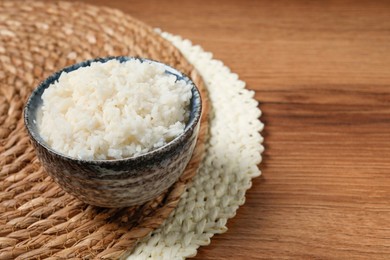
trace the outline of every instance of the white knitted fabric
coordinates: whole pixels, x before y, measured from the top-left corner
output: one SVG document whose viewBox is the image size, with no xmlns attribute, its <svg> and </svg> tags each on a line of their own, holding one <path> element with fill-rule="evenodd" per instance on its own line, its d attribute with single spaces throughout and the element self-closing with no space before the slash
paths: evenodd
<svg viewBox="0 0 390 260">
<path fill-rule="evenodd" d="M 263 129 L 263 125 L 259 120 L 261 112 L 258 108 L 258 103 L 254 98 L 254 92 L 245 89 L 245 83 L 238 79 L 238 75 L 231 72 L 221 61 L 213 59 L 211 53 L 205 51 L 199 46 L 193 46 L 189 40 L 184 40 L 179 37 L 157 30 L 165 38 L 172 42 L 196 68 L 202 76 L 206 84 L 211 102 L 210 125 L 210 136 L 205 157 L 193 181 L 183 194 L 177 207 L 163 225 L 140 243 L 127 260 L 142 259 L 182 259 L 196 255 L 198 246 L 208 245 L 213 234 L 226 232 L 227 219 L 234 217 L 239 206 L 245 203 L 245 191 L 251 187 L 251 179 L 261 174 L 257 166 L 261 161 L 263 149 L 262 143 L 263 139 L 259 132 Z"/>
</svg>

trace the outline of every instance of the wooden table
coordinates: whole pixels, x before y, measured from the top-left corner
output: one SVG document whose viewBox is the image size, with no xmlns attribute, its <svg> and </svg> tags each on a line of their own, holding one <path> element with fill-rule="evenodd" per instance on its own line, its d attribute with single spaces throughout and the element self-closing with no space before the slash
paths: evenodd
<svg viewBox="0 0 390 260">
<path fill-rule="evenodd" d="M 262 134 L 265 138 L 264 160 L 260 167 L 263 173 L 262 177 L 255 179 L 252 188 L 248 191 L 246 204 L 239 209 L 235 218 L 229 221 L 227 233 L 215 236 L 210 246 L 200 248 L 196 259 L 319 258 L 355 259 L 360 258 L 390 258 L 390 22 L 390 3 L 383 1 L 201 1 L 178 0 L 164 1 L 88 0 L 87 2 L 118 8 L 151 25 L 192 40 L 214 54 L 247 82 L 248 88 L 255 90 L 263 115 L 261 119 L 266 126 Z"/>
</svg>

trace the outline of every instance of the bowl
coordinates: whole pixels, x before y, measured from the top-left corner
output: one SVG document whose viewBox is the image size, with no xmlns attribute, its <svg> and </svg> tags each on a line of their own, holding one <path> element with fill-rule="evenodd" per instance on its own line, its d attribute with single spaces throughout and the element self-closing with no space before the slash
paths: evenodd
<svg viewBox="0 0 390 260">
<path fill-rule="evenodd" d="M 48 77 L 33 91 L 24 108 L 24 121 L 33 146 L 39 159 L 45 170 L 62 189 L 86 203 L 100 207 L 117 208 L 142 204 L 153 199 L 165 191 L 179 179 L 191 157 L 196 144 L 200 123 L 201 109 L 201 97 L 199 91 L 193 82 L 187 76 L 175 69 L 165 64 L 148 59 L 121 56 L 115 57 L 100 58 L 84 61 L 65 68 Z M 124 62 L 134 59 L 162 64 L 166 73 L 174 75 L 179 80 L 183 80 L 192 85 L 192 97 L 190 103 L 190 116 L 183 133 L 165 145 L 149 152 L 136 156 L 122 159 L 108 160 L 84 160 L 70 157 L 52 149 L 43 139 L 38 132 L 37 121 L 38 110 L 43 102 L 41 97 L 45 89 L 58 79 L 61 73 L 73 71 L 81 67 L 89 66 L 93 62 L 105 62 L 114 59 Z"/>
</svg>

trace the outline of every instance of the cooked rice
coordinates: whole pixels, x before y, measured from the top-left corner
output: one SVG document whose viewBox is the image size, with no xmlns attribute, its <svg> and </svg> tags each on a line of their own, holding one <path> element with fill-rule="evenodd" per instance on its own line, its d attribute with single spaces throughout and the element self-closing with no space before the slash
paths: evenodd
<svg viewBox="0 0 390 260">
<path fill-rule="evenodd" d="M 189 105 L 191 97 L 191 85 L 183 80 L 177 80 L 176 76 L 166 73 L 163 65 L 147 61 L 131 60 L 121 63 L 115 59 L 103 63 L 94 61 L 89 67 L 82 67 L 69 73 L 63 72 L 57 81 L 52 84 L 44 92 L 42 96 L 43 102 L 41 117 L 38 123 L 41 136 L 54 150 L 72 157 L 91 160 L 119 159 L 139 155 L 165 145 L 183 132 L 189 116 Z"/>
</svg>

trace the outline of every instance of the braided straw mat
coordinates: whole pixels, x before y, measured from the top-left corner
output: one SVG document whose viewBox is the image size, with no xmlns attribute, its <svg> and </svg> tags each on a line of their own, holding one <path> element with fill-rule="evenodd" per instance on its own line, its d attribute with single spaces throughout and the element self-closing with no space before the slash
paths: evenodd
<svg viewBox="0 0 390 260">
<path fill-rule="evenodd" d="M 135 246 L 136 242 L 161 225 L 176 206 L 188 182 L 195 174 L 204 153 L 204 146 L 208 127 L 207 114 L 207 99 L 203 82 L 193 67 L 176 48 L 146 25 L 118 11 L 76 3 L 56 3 L 5 1 L 0 3 L 0 245 L 0 259 L 43 259 L 95 258 L 118 259 Z M 204 107 L 200 134 L 195 152 L 182 177 L 167 191 L 156 199 L 141 206 L 118 209 L 105 209 L 87 205 L 61 190 L 43 170 L 29 142 L 22 118 L 22 108 L 30 93 L 39 82 L 60 68 L 90 58 L 116 55 L 139 56 L 158 60 L 177 68 L 191 77 L 202 92 Z"/>
</svg>

